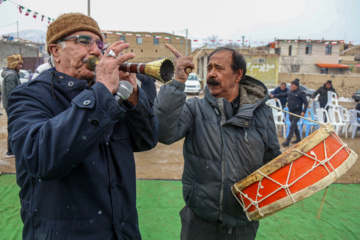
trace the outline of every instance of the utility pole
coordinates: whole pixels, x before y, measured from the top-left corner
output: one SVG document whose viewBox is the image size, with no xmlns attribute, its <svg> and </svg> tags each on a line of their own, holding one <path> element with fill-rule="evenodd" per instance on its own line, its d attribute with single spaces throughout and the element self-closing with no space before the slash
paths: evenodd
<svg viewBox="0 0 360 240">
<path fill-rule="evenodd" d="M 88 15 L 90 18 L 90 0 L 88 0 Z"/>
<path fill-rule="evenodd" d="M 18 21 L 17 22 L 17 39 L 19 39 L 19 34 Z"/>
<path fill-rule="evenodd" d="M 186 29 L 186 57 L 188 54 L 188 29 Z"/>
</svg>

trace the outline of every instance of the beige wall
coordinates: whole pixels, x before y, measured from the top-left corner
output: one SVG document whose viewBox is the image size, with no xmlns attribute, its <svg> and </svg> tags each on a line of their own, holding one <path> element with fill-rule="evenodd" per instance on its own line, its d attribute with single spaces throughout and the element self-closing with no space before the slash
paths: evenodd
<svg viewBox="0 0 360 240">
<path fill-rule="evenodd" d="M 123 51 L 123 53 L 131 52 L 135 54 L 137 57 L 129 62 L 142 63 L 146 63 L 160 59 L 165 58 L 175 59 L 174 55 L 164 44 L 168 43 L 175 47 L 181 54 L 185 55 L 187 50 L 189 55 L 191 51 L 191 41 L 189 40 L 187 41 L 188 45 L 186 49 L 186 41 L 184 37 L 179 36 L 162 32 L 138 32 L 124 31 L 106 30 L 104 32 L 105 38 L 105 42 L 109 44 L 109 45 L 116 41 L 120 41 L 120 36 L 116 35 L 117 32 L 121 32 L 123 37 L 125 35 L 125 42 L 130 44 L 129 48 Z M 161 39 L 159 39 L 159 45 L 154 45 L 154 36 L 161 36 Z M 137 38 L 136 34 L 140 34 L 142 39 L 142 43 L 137 43 Z M 166 40 L 165 37 L 170 37 L 172 40 Z M 126 36 L 127 32 L 133 35 L 131 36 Z M 146 37 L 146 35 L 151 35 L 151 37 Z M 112 34 L 107 34 L 108 32 L 112 32 Z"/>
<path fill-rule="evenodd" d="M 293 41 L 289 42 L 282 42 L 280 41 L 277 45 L 277 47 L 281 48 L 280 54 L 279 67 L 279 72 L 290 72 L 290 65 L 300 65 L 300 73 L 307 73 L 316 74 L 321 72 L 320 68 L 315 63 L 326 63 L 339 64 L 339 54 L 340 56 L 339 44 L 334 45 L 330 45 L 332 48 L 331 55 L 325 54 L 325 40 L 321 42 L 314 41 L 308 42 L 302 40 L 297 42 Z M 306 54 L 305 51 L 307 43 L 312 45 L 312 50 L 311 54 Z M 339 73 L 338 69 L 329 69 L 329 73 L 338 74 L 344 74 L 344 70 Z M 292 46 L 291 56 L 289 56 L 289 46 Z"/>
<path fill-rule="evenodd" d="M 352 93 L 360 89 L 360 75 L 336 75 L 332 77 L 332 75 L 328 74 L 293 74 L 289 75 L 285 73 L 279 73 L 279 82 L 284 82 L 289 83 L 296 78 L 300 78 L 300 84 L 304 85 L 310 88 L 317 90 L 321 86 L 328 80 L 331 80 L 336 91 L 340 97 L 352 98 Z"/>
</svg>

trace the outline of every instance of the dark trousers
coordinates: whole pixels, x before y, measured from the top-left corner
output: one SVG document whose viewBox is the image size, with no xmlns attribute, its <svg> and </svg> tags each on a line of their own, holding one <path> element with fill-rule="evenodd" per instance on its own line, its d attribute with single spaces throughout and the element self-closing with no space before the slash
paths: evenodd
<svg viewBox="0 0 360 240">
<path fill-rule="evenodd" d="M 221 225 L 221 222 L 211 222 L 198 216 L 189 208 L 186 206 L 181 210 L 180 214 L 182 226 L 180 239 L 183 240 L 254 240 L 256 236 L 257 231 L 259 227 L 259 221 L 250 221 L 247 225 L 239 227 L 233 227 L 233 228 Z"/>
<path fill-rule="evenodd" d="M 294 133 L 295 133 L 296 137 L 297 140 L 301 140 L 300 134 L 297 124 L 300 118 L 292 115 L 289 116 L 290 123 L 291 121 L 290 130 L 286 140 L 289 142 L 290 142 L 292 138 Z"/>
</svg>

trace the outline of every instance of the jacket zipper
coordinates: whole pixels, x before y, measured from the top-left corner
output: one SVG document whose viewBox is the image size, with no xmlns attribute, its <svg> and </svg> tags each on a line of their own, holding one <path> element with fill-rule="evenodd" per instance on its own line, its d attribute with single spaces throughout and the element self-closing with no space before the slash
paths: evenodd
<svg viewBox="0 0 360 240">
<path fill-rule="evenodd" d="M 219 114 L 221 119 L 220 123 L 220 127 L 221 145 L 221 181 L 220 202 L 219 200 L 220 208 L 220 215 L 219 220 L 222 221 L 223 221 L 223 212 L 222 214 L 223 206 L 223 196 L 225 181 L 225 163 L 224 158 L 225 160 L 224 141 L 222 127 L 223 125 L 226 121 L 226 117 L 224 113 L 224 101 L 222 98 L 218 98 L 217 101 L 220 112 Z"/>
</svg>

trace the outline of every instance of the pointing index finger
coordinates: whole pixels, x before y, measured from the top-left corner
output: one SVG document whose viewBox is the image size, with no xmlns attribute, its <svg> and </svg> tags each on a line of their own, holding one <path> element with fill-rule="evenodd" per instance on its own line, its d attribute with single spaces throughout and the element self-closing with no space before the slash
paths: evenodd
<svg viewBox="0 0 360 240">
<path fill-rule="evenodd" d="M 178 51 L 172 46 L 169 44 L 165 44 L 166 47 L 178 58 L 182 57 L 182 54 Z"/>
</svg>

